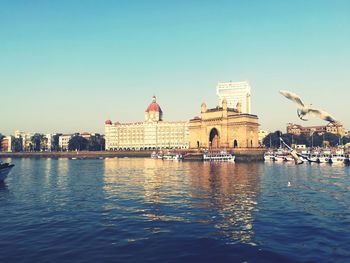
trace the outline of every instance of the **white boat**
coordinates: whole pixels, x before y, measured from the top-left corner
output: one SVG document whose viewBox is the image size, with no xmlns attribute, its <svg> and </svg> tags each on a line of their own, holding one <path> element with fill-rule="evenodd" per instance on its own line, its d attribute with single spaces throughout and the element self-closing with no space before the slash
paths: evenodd
<svg viewBox="0 0 350 263">
<path fill-rule="evenodd" d="M 7 177 L 11 170 L 14 166 L 14 164 L 4 163 L 0 163 L 0 183 L 4 181 Z"/>
<path fill-rule="evenodd" d="M 212 152 L 208 152 L 203 154 L 203 160 L 206 161 L 229 161 L 234 162 L 235 160 L 235 156 L 226 152 L 227 151 L 221 151 L 216 153 Z"/>
<path fill-rule="evenodd" d="M 274 159 L 274 153 L 271 151 L 269 151 L 265 153 L 264 156 L 264 160 L 267 161 L 273 161 Z"/>
<path fill-rule="evenodd" d="M 320 156 L 318 152 L 313 152 L 315 153 L 310 154 L 308 158 L 306 159 L 310 162 L 314 162 L 317 163 L 321 162 L 319 160 Z"/>
<path fill-rule="evenodd" d="M 335 164 L 342 164 L 346 163 L 346 159 L 344 155 L 335 154 L 333 155 L 332 155 L 330 159 L 330 163 Z"/>
<path fill-rule="evenodd" d="M 286 157 L 288 153 L 289 155 L 289 152 L 287 152 L 282 149 L 278 149 L 275 153 L 273 159 L 276 162 L 282 162 L 286 161 Z"/>
<path fill-rule="evenodd" d="M 285 157 L 285 161 L 286 161 L 290 162 L 291 161 L 295 162 L 295 159 L 290 155 L 286 155 Z"/>
<path fill-rule="evenodd" d="M 350 154 L 345 154 L 345 163 L 349 164 L 350 162 Z"/>
<path fill-rule="evenodd" d="M 325 153 L 320 154 L 319 159 L 319 163 L 330 163 L 331 155 L 331 154 L 327 152 L 323 152 Z"/>
<path fill-rule="evenodd" d="M 166 153 L 168 154 L 164 154 L 162 157 L 163 160 L 182 160 L 183 158 L 184 157 L 180 154 L 172 153 Z"/>
<path fill-rule="evenodd" d="M 285 160 L 285 154 L 280 152 L 277 152 L 274 156 L 274 161 L 277 162 L 284 162 Z"/>
<path fill-rule="evenodd" d="M 152 151 L 151 158 L 153 159 L 157 159 L 158 158 L 158 154 L 154 151 L 153 153 Z"/>
<path fill-rule="evenodd" d="M 346 158 L 343 150 L 337 150 L 336 153 L 331 155 L 330 159 L 330 163 L 337 164 L 344 164 L 346 162 Z"/>
</svg>

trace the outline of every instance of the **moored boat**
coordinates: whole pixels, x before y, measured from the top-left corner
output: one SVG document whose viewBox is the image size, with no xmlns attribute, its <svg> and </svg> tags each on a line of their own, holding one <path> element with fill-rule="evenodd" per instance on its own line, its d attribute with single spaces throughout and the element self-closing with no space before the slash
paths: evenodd
<svg viewBox="0 0 350 263">
<path fill-rule="evenodd" d="M 287 159 L 285 159 L 286 155 L 287 154 L 281 151 L 277 151 L 274 156 L 274 161 L 277 162 L 283 162 Z"/>
<path fill-rule="evenodd" d="M 310 162 L 318 163 L 320 162 L 319 159 L 320 156 L 318 152 L 313 152 L 315 153 L 311 153 L 308 157 L 307 160 Z"/>
<path fill-rule="evenodd" d="M 342 164 L 346 163 L 346 158 L 344 152 L 345 151 L 339 150 L 337 151 L 336 152 L 336 153 L 331 155 L 330 159 L 330 163 L 335 164 Z"/>
<path fill-rule="evenodd" d="M 292 155 L 286 155 L 285 157 L 285 161 L 289 162 L 292 161 L 294 162 L 295 160 Z"/>
<path fill-rule="evenodd" d="M 1 163 L 0 161 L 0 183 L 4 181 L 7 177 L 10 172 L 14 166 L 14 164 L 5 163 Z"/>
<path fill-rule="evenodd" d="M 330 151 L 324 151 L 324 152 L 320 154 L 319 159 L 319 163 L 330 163 L 331 154 Z"/>
<path fill-rule="evenodd" d="M 348 164 L 350 163 L 350 154 L 345 154 L 345 163 Z"/>
<path fill-rule="evenodd" d="M 267 161 L 273 161 L 274 159 L 274 155 L 273 151 L 269 151 L 265 153 L 264 156 L 264 160 Z"/>
<path fill-rule="evenodd" d="M 164 154 L 162 157 L 163 160 L 183 160 L 183 158 L 182 154 L 173 153 L 167 152 L 169 153 Z"/>
<path fill-rule="evenodd" d="M 226 152 L 227 151 L 222 151 L 218 152 L 208 152 L 203 154 L 203 160 L 206 161 L 229 161 L 234 162 L 235 160 L 235 156 L 231 154 Z"/>
</svg>

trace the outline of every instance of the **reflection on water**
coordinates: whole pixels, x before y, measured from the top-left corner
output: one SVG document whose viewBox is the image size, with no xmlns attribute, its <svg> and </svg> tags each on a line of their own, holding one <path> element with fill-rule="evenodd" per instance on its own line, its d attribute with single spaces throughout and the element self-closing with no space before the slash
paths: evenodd
<svg viewBox="0 0 350 263">
<path fill-rule="evenodd" d="M 350 167 L 312 164 L 301 165 L 269 163 L 226 163 L 176 162 L 148 159 L 130 159 L 83 160 L 53 159 L 8 159 L 16 165 L 4 185 L 0 185 L 0 212 L 2 219 L 0 226 L 0 262 L 145 262 L 257 262 L 264 256 L 265 262 L 316 262 L 332 260 L 346 263 L 350 257 L 349 231 L 350 221 Z"/>
<path fill-rule="evenodd" d="M 212 220 L 216 228 L 227 237 L 232 239 L 235 242 L 240 242 L 251 243 L 254 234 L 253 229 L 253 213 L 256 209 L 260 178 L 259 177 L 259 164 L 245 164 L 237 165 L 230 163 L 207 163 L 198 166 L 200 167 L 198 176 L 191 176 L 194 180 L 192 189 L 200 188 L 203 196 L 206 197 L 202 200 L 208 204 L 201 205 L 211 207 L 215 210 L 217 215 Z"/>
<path fill-rule="evenodd" d="M 226 237 L 229 242 L 237 242 L 252 243 L 252 238 L 254 234 L 253 223 L 253 213 L 256 209 L 260 178 L 259 177 L 261 164 L 249 164 L 219 163 L 172 162 L 150 159 L 106 159 L 104 163 L 104 189 L 108 198 L 115 201 L 121 198 L 125 200 L 142 198 L 142 203 L 148 205 L 143 208 L 142 215 L 150 220 L 191 222 L 196 221 L 202 224 L 213 225 L 221 235 Z M 121 208 L 131 210 L 137 208 L 124 206 L 121 202 L 111 202 L 109 208 Z"/>
</svg>

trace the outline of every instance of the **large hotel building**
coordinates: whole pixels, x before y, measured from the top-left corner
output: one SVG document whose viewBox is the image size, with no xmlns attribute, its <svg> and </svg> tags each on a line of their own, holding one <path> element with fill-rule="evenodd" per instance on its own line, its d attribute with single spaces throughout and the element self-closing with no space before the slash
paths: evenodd
<svg viewBox="0 0 350 263">
<path fill-rule="evenodd" d="M 169 122 L 163 121 L 163 113 L 160 107 L 156 101 L 156 97 L 153 97 L 151 103 L 147 108 L 145 112 L 145 119 L 143 122 L 129 123 L 121 123 L 117 122 L 113 123 L 110 119 L 105 122 L 105 130 L 106 150 L 144 150 L 167 149 L 184 149 L 189 147 L 189 133 L 188 122 Z"/>
<path fill-rule="evenodd" d="M 222 107 L 222 102 L 225 98 L 226 99 L 228 108 L 235 108 L 238 103 L 241 105 L 241 112 L 245 114 L 251 114 L 251 88 L 248 82 L 246 81 L 237 82 L 233 82 L 229 81 L 231 82 L 219 82 L 217 86 L 217 94 L 219 98 L 219 106 Z"/>
</svg>

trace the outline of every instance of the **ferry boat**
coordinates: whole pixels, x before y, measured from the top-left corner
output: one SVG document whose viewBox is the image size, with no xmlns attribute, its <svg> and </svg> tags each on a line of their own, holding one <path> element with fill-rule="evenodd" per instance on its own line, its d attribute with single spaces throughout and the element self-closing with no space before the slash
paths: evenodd
<svg viewBox="0 0 350 263">
<path fill-rule="evenodd" d="M 319 163 L 330 163 L 331 155 L 330 151 L 324 151 L 321 155 L 320 153 L 319 159 Z"/>
<path fill-rule="evenodd" d="M 307 160 L 310 162 L 318 163 L 320 162 L 319 157 L 320 159 L 320 154 L 317 152 L 313 152 L 315 153 L 311 153 L 308 157 Z"/>
<path fill-rule="evenodd" d="M 345 163 L 348 164 L 350 163 L 350 154 L 345 154 Z"/>
<path fill-rule="evenodd" d="M 286 155 L 285 157 L 285 161 L 289 161 L 287 162 L 291 161 L 295 162 L 295 159 L 291 156 L 293 155 Z"/>
<path fill-rule="evenodd" d="M 279 150 L 275 153 L 274 157 L 274 161 L 277 162 L 284 162 L 286 159 L 285 160 L 286 154 L 284 151 Z"/>
<path fill-rule="evenodd" d="M 234 162 L 235 160 L 235 156 L 226 152 L 227 151 L 221 151 L 216 153 L 210 152 L 208 152 L 203 154 L 203 160 L 206 161 L 229 161 Z"/>
<path fill-rule="evenodd" d="M 182 154 L 170 153 L 170 152 L 168 153 L 163 155 L 162 158 L 164 160 L 183 160 L 183 158 Z"/>
<path fill-rule="evenodd" d="M 4 181 L 7 177 L 10 172 L 14 166 L 14 164 L 5 163 L 1 163 L 0 161 L 0 183 Z"/>
<path fill-rule="evenodd" d="M 337 152 L 336 150 L 336 153 L 331 155 L 330 159 L 330 163 L 337 164 L 344 164 L 346 162 L 346 158 L 343 151 L 342 150 L 338 150 Z"/>
</svg>

